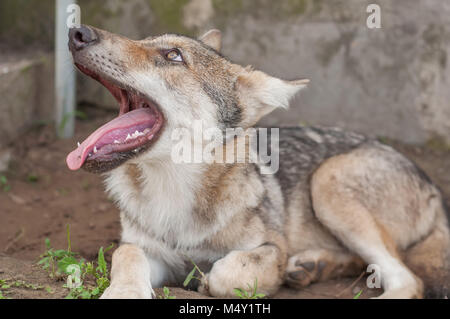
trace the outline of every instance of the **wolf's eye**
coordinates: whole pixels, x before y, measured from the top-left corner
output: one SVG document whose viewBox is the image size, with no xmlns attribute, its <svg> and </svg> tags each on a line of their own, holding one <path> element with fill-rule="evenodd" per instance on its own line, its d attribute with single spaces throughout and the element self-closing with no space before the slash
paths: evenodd
<svg viewBox="0 0 450 319">
<path fill-rule="evenodd" d="M 173 49 L 169 51 L 165 54 L 165 56 L 166 58 L 171 61 L 182 62 L 183 60 L 181 54 L 178 49 Z"/>
</svg>

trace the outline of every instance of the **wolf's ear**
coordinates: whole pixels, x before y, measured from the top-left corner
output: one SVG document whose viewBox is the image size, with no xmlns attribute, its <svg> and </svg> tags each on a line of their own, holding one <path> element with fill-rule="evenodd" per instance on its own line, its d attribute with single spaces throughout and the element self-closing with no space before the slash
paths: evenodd
<svg viewBox="0 0 450 319">
<path fill-rule="evenodd" d="M 246 124 L 254 125 L 260 118 L 279 107 L 288 108 L 290 100 L 303 88 L 310 82 L 308 79 L 303 79 L 291 81 L 282 80 L 268 75 L 260 71 L 245 71 L 237 77 L 236 86 L 239 98 L 245 109 L 246 116 L 245 120 Z"/>
<path fill-rule="evenodd" d="M 221 31 L 216 29 L 212 29 L 207 32 L 200 37 L 199 38 L 200 41 L 216 50 L 216 51 L 220 52 L 221 48 L 222 40 L 222 36 Z"/>
</svg>

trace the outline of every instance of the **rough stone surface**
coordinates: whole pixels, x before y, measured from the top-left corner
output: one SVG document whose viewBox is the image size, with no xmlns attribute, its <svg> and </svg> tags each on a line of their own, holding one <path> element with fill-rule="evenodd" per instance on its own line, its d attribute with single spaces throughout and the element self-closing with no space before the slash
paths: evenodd
<svg viewBox="0 0 450 319">
<path fill-rule="evenodd" d="M 50 120 L 52 116 L 53 100 L 53 70 L 52 57 L 45 54 L 27 54 L 29 55 L 10 56 L 2 61 L 0 59 L 0 96 L 3 96 L 0 100 L 0 150 L 27 130 L 34 125 Z"/>
<path fill-rule="evenodd" d="M 234 61 L 250 65 L 284 79 L 311 78 L 311 85 L 294 100 L 289 111 L 277 111 L 261 121 L 263 125 L 285 124 L 292 125 L 302 123 L 341 126 L 375 136 L 384 136 L 399 139 L 406 142 L 421 143 L 438 136 L 450 141 L 450 88 L 448 53 L 450 46 L 450 3 L 437 0 L 383 0 L 377 1 L 381 8 L 381 29 L 370 29 L 366 26 L 367 6 L 371 1 L 350 0 L 314 1 L 287 1 L 277 2 L 260 0 L 257 5 L 243 1 L 193 0 L 187 1 L 167 1 L 180 6 L 171 11 L 165 10 L 154 1 L 135 1 L 117 7 L 109 19 L 98 21 L 102 25 L 112 27 L 112 31 L 136 38 L 161 32 L 181 32 L 193 35 L 213 27 L 220 28 L 224 34 L 223 53 Z M 99 86 L 93 86 L 84 96 L 86 100 L 107 105 L 116 105 Z M 123 23 L 129 10 L 140 13 L 129 24 Z M 183 18 L 175 24 L 164 27 L 163 20 L 175 17 Z M 139 31 L 133 29 L 137 22 L 140 27 Z M 118 21 L 113 27 L 108 21 Z M 82 83 L 79 88 L 84 89 L 87 85 Z"/>
<path fill-rule="evenodd" d="M 90 24 L 136 39 L 168 32 L 181 33 L 194 36 L 214 27 L 224 32 L 223 53 L 235 62 L 252 65 L 275 76 L 288 79 L 311 78 L 311 84 L 292 104 L 290 111 L 277 111 L 262 121 L 262 125 L 294 125 L 300 123 L 341 126 L 375 136 L 384 136 L 399 139 L 406 142 L 421 143 L 437 137 L 450 142 L 450 76 L 449 56 L 450 40 L 450 2 L 439 0 L 380 0 L 376 2 L 381 8 L 381 29 L 369 29 L 366 25 L 368 0 L 289 0 L 283 1 L 261 0 L 250 1 L 236 0 L 166 0 L 94 1 L 80 0 L 83 23 Z M 32 43 L 41 43 L 51 50 L 53 10 L 24 11 L 20 4 L 30 6 L 34 2 L 4 0 L 1 4 L 0 11 L 9 10 L 11 18 L 21 13 L 20 23 L 0 23 L 0 43 L 26 43 L 26 39 L 32 39 Z M 115 108 L 116 104 L 107 91 L 92 81 L 80 76 L 78 88 L 79 100 Z M 27 23 L 36 23 L 36 11 L 41 16 L 36 27 L 32 28 Z M 52 1 L 42 0 L 44 9 Z"/>
</svg>

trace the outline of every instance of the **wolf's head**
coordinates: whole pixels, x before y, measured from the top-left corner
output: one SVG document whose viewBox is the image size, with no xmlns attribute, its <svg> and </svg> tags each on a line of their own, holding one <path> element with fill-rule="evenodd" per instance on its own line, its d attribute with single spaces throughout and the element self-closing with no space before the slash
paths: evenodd
<svg viewBox="0 0 450 319">
<path fill-rule="evenodd" d="M 67 157 L 67 163 L 70 169 L 75 170 L 82 167 L 94 172 L 105 172 L 118 166 L 131 158 L 140 157 L 156 158 L 170 154 L 170 132 L 176 128 L 190 128 L 195 120 L 201 120 L 205 127 L 218 127 L 222 129 L 233 127 L 246 128 L 253 125 L 263 116 L 278 107 L 286 108 L 291 97 L 308 83 L 308 80 L 286 81 L 272 77 L 262 72 L 252 70 L 230 62 L 220 54 L 221 40 L 220 30 L 211 30 L 198 39 L 169 34 L 135 41 L 88 26 L 83 26 L 69 30 L 69 48 L 72 53 L 75 64 L 79 70 L 103 84 L 117 100 L 120 106 L 119 116 L 95 131 Z"/>
</svg>

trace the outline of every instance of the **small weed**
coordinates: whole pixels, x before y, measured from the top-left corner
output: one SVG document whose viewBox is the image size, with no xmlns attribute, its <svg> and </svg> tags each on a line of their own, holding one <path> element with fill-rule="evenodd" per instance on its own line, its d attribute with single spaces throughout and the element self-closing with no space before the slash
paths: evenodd
<svg viewBox="0 0 450 319">
<path fill-rule="evenodd" d="M 51 288 L 52 287 L 46 286 L 45 288 L 46 292 L 50 293 L 51 294 L 52 294 L 56 291 Z"/>
<path fill-rule="evenodd" d="M 11 187 L 6 176 L 4 175 L 0 175 L 0 188 L 2 188 L 4 192 L 7 192 L 11 190 Z"/>
<path fill-rule="evenodd" d="M 14 281 L 10 279 L 4 280 L 6 279 L 0 279 L 0 299 L 12 299 L 10 298 L 5 296 L 5 295 L 10 293 L 9 289 L 12 288 L 23 288 L 27 289 L 38 290 L 43 289 L 43 286 L 26 282 L 22 280 L 18 280 Z"/>
<path fill-rule="evenodd" d="M 30 183 L 37 183 L 39 181 L 39 177 L 38 176 L 33 174 L 29 174 L 27 177 L 27 181 Z"/>
<path fill-rule="evenodd" d="M 168 287 L 163 287 L 163 296 L 158 297 L 161 299 L 176 299 L 176 297 L 170 295 L 170 291 Z"/>
<path fill-rule="evenodd" d="M 0 300 L 5 299 L 10 299 L 6 297 L 3 295 L 3 294 L 1 290 L 0 291 Z"/>
<path fill-rule="evenodd" d="M 51 278 L 60 278 L 64 274 L 66 269 L 68 265 L 74 264 L 78 264 L 80 262 L 75 258 L 78 254 L 71 251 L 70 234 L 70 229 L 68 224 L 67 229 L 68 250 L 59 249 L 61 250 L 54 250 L 51 246 L 50 239 L 46 238 L 45 241 L 46 249 L 45 253 L 40 256 L 41 259 L 38 261 L 38 265 L 41 265 L 44 270 L 48 270 Z"/>
<path fill-rule="evenodd" d="M 192 270 L 187 276 L 184 282 L 183 281 L 183 286 L 185 287 L 194 279 L 201 281 L 201 279 L 206 277 L 206 276 L 200 269 L 196 264 L 195 262 L 191 260 L 191 262 L 194 266 L 194 268 Z M 200 277 L 196 277 L 195 274 L 197 271 L 202 276 Z"/>
<path fill-rule="evenodd" d="M 20 280 L 18 280 L 12 283 L 13 288 L 14 287 L 19 288 L 25 288 L 34 290 L 38 290 L 43 289 L 43 286 L 35 284 L 28 283 L 24 281 Z"/>
<path fill-rule="evenodd" d="M 67 236 L 68 246 L 67 250 L 54 250 L 51 246 L 48 237 L 45 242 L 47 250 L 41 257 L 38 263 L 44 269 L 48 270 L 50 277 L 61 279 L 65 278 L 67 282 L 64 287 L 70 289 L 66 299 L 98 299 L 109 285 L 109 275 L 106 262 L 104 257 L 104 253 L 113 248 L 113 244 L 106 249 L 100 248 L 98 254 L 98 258 L 96 262 L 87 262 L 83 259 L 77 259 L 78 253 L 71 252 L 70 229 L 68 224 L 67 229 Z"/>
<path fill-rule="evenodd" d="M 265 296 L 265 294 L 259 293 L 257 291 L 257 278 L 255 278 L 255 281 L 253 287 L 249 284 L 248 285 L 249 291 L 239 288 L 235 288 L 234 291 L 235 295 L 240 298 L 243 299 L 257 299 L 264 298 Z"/>
<path fill-rule="evenodd" d="M 359 299 L 359 298 L 362 294 L 363 293 L 363 289 L 362 289 L 352 298 L 355 299 Z"/>
</svg>

